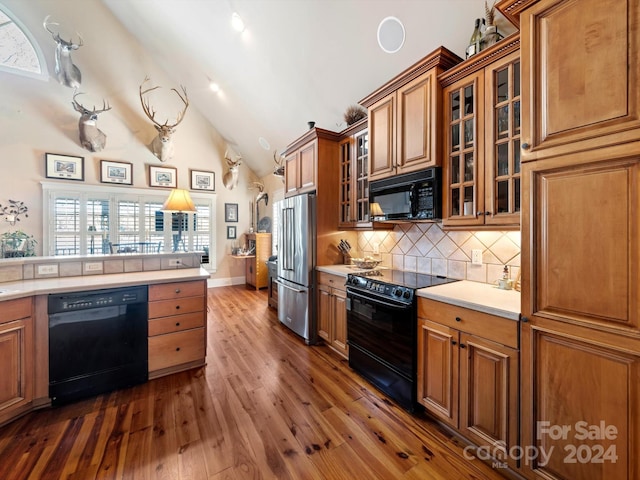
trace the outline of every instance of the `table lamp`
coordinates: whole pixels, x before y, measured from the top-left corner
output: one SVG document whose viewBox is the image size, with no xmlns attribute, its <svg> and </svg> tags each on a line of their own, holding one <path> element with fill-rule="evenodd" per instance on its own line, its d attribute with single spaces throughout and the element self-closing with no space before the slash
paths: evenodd
<svg viewBox="0 0 640 480">
<path fill-rule="evenodd" d="M 181 242 L 183 219 L 185 213 L 190 212 L 196 212 L 195 206 L 187 190 L 181 189 L 172 189 L 169 196 L 160 210 L 170 212 L 176 212 L 178 217 L 178 239 L 176 247 L 173 249 L 176 251 Z"/>
</svg>

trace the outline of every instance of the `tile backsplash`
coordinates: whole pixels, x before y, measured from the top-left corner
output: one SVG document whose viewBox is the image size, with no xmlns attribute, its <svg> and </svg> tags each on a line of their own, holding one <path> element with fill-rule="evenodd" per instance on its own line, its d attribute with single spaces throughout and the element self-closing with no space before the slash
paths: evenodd
<svg viewBox="0 0 640 480">
<path fill-rule="evenodd" d="M 410 223 L 396 225 L 392 231 L 367 231 L 358 234 L 358 255 L 370 255 L 376 257 L 375 251 L 377 247 L 383 265 L 392 268 L 487 283 L 493 283 L 502 276 L 504 265 L 509 266 L 510 278 L 515 279 L 519 276 L 520 266 L 521 236 L 519 231 L 445 231 L 439 223 Z M 482 249 L 482 265 L 471 264 L 472 249 Z"/>
</svg>

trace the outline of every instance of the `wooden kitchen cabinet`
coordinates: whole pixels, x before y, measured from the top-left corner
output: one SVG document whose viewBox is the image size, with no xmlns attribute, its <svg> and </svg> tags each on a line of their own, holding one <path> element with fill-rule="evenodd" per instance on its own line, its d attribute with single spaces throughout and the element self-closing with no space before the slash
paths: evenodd
<svg viewBox="0 0 640 480">
<path fill-rule="evenodd" d="M 507 458 L 506 452 L 512 447 L 518 445 L 518 403 L 519 381 L 518 322 L 476 311 L 423 298 L 418 298 L 418 391 L 417 398 L 430 414 L 457 430 L 460 434 L 478 446 L 486 447 L 502 456 L 500 460 L 517 469 L 516 460 Z"/>
<path fill-rule="evenodd" d="M 318 294 L 318 335 L 335 351 L 344 357 L 348 359 L 347 330 L 347 324 L 346 295 L 345 278 L 338 275 L 331 274 L 324 272 L 317 272 Z"/>
<path fill-rule="evenodd" d="M 271 255 L 272 249 L 271 239 L 272 241 L 272 233 L 253 233 L 247 235 L 247 241 L 249 246 L 255 247 L 255 253 L 246 259 L 245 269 L 246 283 L 256 288 L 256 290 L 263 288 L 267 288 L 269 284 L 268 273 L 268 266 L 265 264 Z"/>
<path fill-rule="evenodd" d="M 369 180 L 377 180 L 398 174 L 411 172 L 440 164 L 441 144 L 442 95 L 437 76 L 462 60 L 444 47 L 440 47 L 362 100 L 359 103 L 368 109 L 369 156 Z"/>
<path fill-rule="evenodd" d="M 640 36 L 637 29 L 640 24 L 640 9 L 637 2 L 625 0 L 582 0 L 578 2 L 566 0 L 503 0 L 497 7 L 521 29 L 522 52 L 528 52 L 522 58 L 522 83 L 523 161 L 531 161 L 579 151 L 585 151 L 640 140 L 640 96 L 636 94 L 640 76 Z"/>
<path fill-rule="evenodd" d="M 369 213 L 369 176 L 368 172 L 369 164 L 368 156 L 369 144 L 366 117 L 342 132 L 345 138 L 339 143 L 340 153 L 339 165 L 340 171 L 340 194 L 339 201 L 340 207 L 339 228 L 370 228 L 372 224 Z"/>
<path fill-rule="evenodd" d="M 206 307 L 207 303 L 206 288 L 206 280 L 175 282 L 149 286 L 149 346 L 149 378 L 154 378 L 205 364 L 206 350 Z"/>
<path fill-rule="evenodd" d="M 33 304 L 33 298 L 25 298 L 0 302 L 0 365 L 2 365 L 2 375 L 0 375 L 0 425 L 20 414 L 28 409 L 33 399 L 34 379 L 34 327 L 32 314 Z"/>
<path fill-rule="evenodd" d="M 475 228 L 482 227 L 519 228 L 521 204 L 521 170 L 520 151 L 521 125 L 520 112 L 521 108 L 519 39 L 517 33 L 474 56 L 438 77 L 443 87 L 444 123 L 443 141 L 444 145 L 443 188 L 444 197 L 443 226 L 450 228 Z"/>
<path fill-rule="evenodd" d="M 285 196 L 290 196 L 315 190 L 316 186 L 317 172 L 316 173 L 318 152 L 317 149 L 317 140 L 315 139 L 293 151 L 286 153 L 285 160 Z"/>
</svg>

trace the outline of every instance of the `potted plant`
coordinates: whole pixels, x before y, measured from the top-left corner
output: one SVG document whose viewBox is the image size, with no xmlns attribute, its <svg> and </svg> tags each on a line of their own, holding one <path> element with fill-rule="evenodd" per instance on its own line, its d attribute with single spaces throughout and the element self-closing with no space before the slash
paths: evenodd
<svg viewBox="0 0 640 480">
<path fill-rule="evenodd" d="M 35 246 L 37 242 L 34 237 L 20 230 L 4 232 L 0 237 L 2 256 L 3 258 L 35 256 Z"/>
</svg>

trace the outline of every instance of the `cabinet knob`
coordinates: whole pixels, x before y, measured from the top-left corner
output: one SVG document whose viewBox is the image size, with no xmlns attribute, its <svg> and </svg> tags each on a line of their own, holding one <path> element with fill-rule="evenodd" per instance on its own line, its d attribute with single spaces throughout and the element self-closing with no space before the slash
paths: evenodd
<svg viewBox="0 0 640 480">
<path fill-rule="evenodd" d="M 530 144 L 525 142 L 526 143 L 522 143 L 521 148 L 525 150 L 528 150 L 530 148 Z"/>
<path fill-rule="evenodd" d="M 180 347 L 178 347 L 177 346 L 176 351 L 180 351 Z"/>
<path fill-rule="evenodd" d="M 459 344 L 460 348 L 466 348 L 466 345 L 462 343 Z"/>
<path fill-rule="evenodd" d="M 484 212 L 478 211 L 476 215 L 478 216 L 482 216 L 486 213 Z"/>
<path fill-rule="evenodd" d="M 457 322 L 461 322 L 463 320 L 459 317 L 455 317 L 455 321 Z"/>
<path fill-rule="evenodd" d="M 529 318 L 525 316 L 523 316 L 522 315 L 521 320 L 523 323 L 527 323 L 529 320 Z"/>
<path fill-rule="evenodd" d="M 176 307 L 176 310 L 179 310 L 180 308 L 180 307 L 178 304 Z"/>
<path fill-rule="evenodd" d="M 180 326 L 180 322 L 176 322 L 176 326 Z"/>
<path fill-rule="evenodd" d="M 452 340 L 451 343 L 452 345 L 456 345 L 458 343 L 454 340 Z"/>
<path fill-rule="evenodd" d="M 180 289 L 176 289 L 175 292 L 177 294 L 178 294 L 182 291 Z"/>
</svg>

